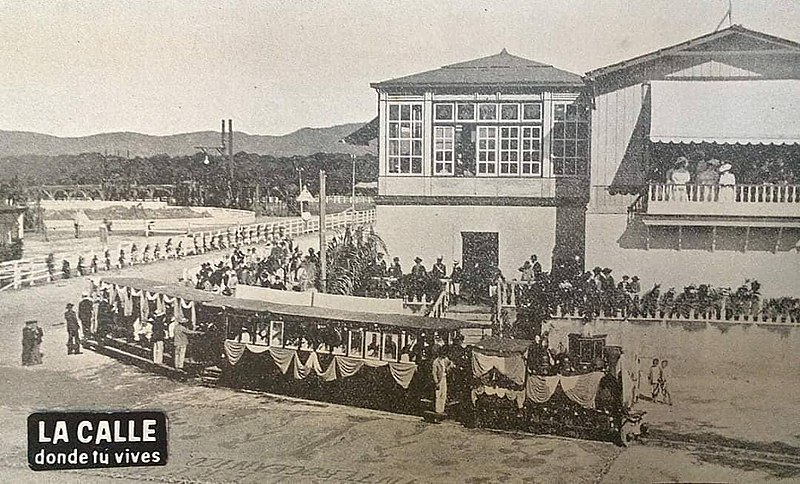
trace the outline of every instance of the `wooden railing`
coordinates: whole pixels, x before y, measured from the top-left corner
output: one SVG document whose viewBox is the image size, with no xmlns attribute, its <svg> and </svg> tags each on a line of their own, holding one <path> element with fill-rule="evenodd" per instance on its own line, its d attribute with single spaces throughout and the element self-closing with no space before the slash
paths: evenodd
<svg viewBox="0 0 800 484">
<path fill-rule="evenodd" d="M 759 304 L 753 304 L 746 308 L 733 308 L 728 298 L 722 298 L 719 306 L 700 311 L 693 308 L 684 309 L 676 307 L 660 307 L 649 310 L 640 309 L 629 311 L 625 309 L 620 309 L 609 311 L 604 308 L 600 309 L 599 318 L 604 319 L 657 321 L 729 323 L 734 324 L 748 324 L 765 323 L 798 325 L 800 321 L 796 313 L 785 311 L 779 312 L 769 308 L 764 308 Z M 498 316 L 503 308 L 517 307 L 519 292 L 534 283 L 520 281 L 511 281 L 498 284 L 497 298 Z M 563 319 L 584 319 L 577 309 L 557 306 L 552 317 Z"/>
<path fill-rule="evenodd" d="M 437 318 L 445 317 L 444 316 L 449 306 L 450 300 L 451 283 L 450 279 L 442 279 L 443 286 L 442 290 L 437 299 L 428 311 L 427 316 Z"/>
<path fill-rule="evenodd" d="M 695 214 L 708 215 L 795 216 L 800 217 L 800 185 L 735 185 L 729 186 L 689 184 L 685 185 L 665 184 L 649 184 L 647 214 Z"/>
<path fill-rule="evenodd" d="M 188 245 L 183 248 L 183 256 L 200 254 L 208 251 L 221 250 L 237 245 L 250 245 L 263 242 L 281 232 L 292 237 L 319 231 L 319 219 L 315 218 L 306 222 L 298 217 L 286 220 L 241 226 L 234 226 L 223 229 L 203 231 L 183 235 L 182 240 Z M 71 271 L 70 277 L 78 277 L 95 273 L 91 266 L 87 266 L 97 253 L 75 253 L 54 261 L 54 267 L 48 268 L 46 261 L 25 259 L 0 263 L 0 291 L 23 288 L 65 278 L 66 274 L 62 270 L 64 259 L 70 263 Z M 352 225 L 370 224 L 375 222 L 375 210 L 354 212 L 348 211 L 327 215 L 325 225 L 327 230 L 336 230 Z M 170 254 L 164 249 L 159 257 L 145 261 L 140 253 L 137 257 L 131 258 L 130 247 L 126 247 L 126 258 L 121 266 L 144 264 L 177 257 L 176 244 Z M 111 254 L 112 265 L 107 269 L 117 269 L 121 267 L 117 254 Z M 106 270 L 105 262 L 101 260 L 98 265 L 97 271 Z M 79 268 L 78 262 L 83 256 L 84 265 Z"/>
</svg>

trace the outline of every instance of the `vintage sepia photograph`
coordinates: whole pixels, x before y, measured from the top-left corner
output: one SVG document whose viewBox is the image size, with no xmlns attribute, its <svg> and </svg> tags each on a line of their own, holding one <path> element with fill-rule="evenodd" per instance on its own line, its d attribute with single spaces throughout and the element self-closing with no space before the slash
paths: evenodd
<svg viewBox="0 0 800 484">
<path fill-rule="evenodd" d="M 800 0 L 437 0 L 181 1 L 173 0 L 0 0 L 0 325 L 0 483 L 501 483 L 800 482 Z"/>
</svg>

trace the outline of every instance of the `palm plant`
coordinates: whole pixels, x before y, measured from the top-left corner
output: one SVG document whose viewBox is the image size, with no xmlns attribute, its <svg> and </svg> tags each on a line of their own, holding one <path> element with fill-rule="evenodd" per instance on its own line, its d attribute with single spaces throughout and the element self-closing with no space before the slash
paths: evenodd
<svg viewBox="0 0 800 484">
<path fill-rule="evenodd" d="M 375 233 L 371 227 L 359 226 L 354 229 L 348 228 L 343 232 L 336 235 L 328 242 L 326 250 L 327 266 L 327 292 L 332 294 L 349 295 L 365 295 L 370 279 L 370 268 L 375 262 L 379 252 L 386 252 L 385 242 Z"/>
</svg>

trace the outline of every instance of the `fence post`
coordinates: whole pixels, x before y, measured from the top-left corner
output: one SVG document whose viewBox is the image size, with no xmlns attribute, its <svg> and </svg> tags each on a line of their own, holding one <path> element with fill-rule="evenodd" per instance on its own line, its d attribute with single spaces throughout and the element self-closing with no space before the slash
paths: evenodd
<svg viewBox="0 0 800 484">
<path fill-rule="evenodd" d="M 21 283 L 21 279 L 20 266 L 18 261 L 17 260 L 14 264 L 14 275 L 13 286 L 14 290 L 19 288 Z"/>
</svg>

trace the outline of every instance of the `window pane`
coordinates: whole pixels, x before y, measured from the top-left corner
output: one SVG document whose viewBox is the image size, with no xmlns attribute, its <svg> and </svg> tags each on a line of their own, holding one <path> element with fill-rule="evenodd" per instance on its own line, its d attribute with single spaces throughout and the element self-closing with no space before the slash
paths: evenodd
<svg viewBox="0 0 800 484">
<path fill-rule="evenodd" d="M 437 104 L 435 107 L 435 120 L 444 120 L 448 121 L 453 120 L 453 104 Z"/>
<path fill-rule="evenodd" d="M 398 173 L 399 171 L 399 158 L 395 157 L 390 157 L 389 162 L 389 172 L 392 173 Z"/>
<path fill-rule="evenodd" d="M 416 123 L 412 123 L 413 128 L 412 135 L 413 138 L 421 138 L 422 136 L 422 124 L 418 122 L 414 122 Z"/>
<path fill-rule="evenodd" d="M 399 123 L 390 123 L 389 126 L 389 138 L 398 138 L 399 136 Z"/>
<path fill-rule="evenodd" d="M 389 119 L 392 120 L 399 120 L 399 106 L 397 105 L 390 105 L 389 108 Z"/>
<path fill-rule="evenodd" d="M 517 120 L 519 116 L 518 113 L 518 104 L 503 104 L 501 107 L 501 119 L 506 120 Z"/>
<path fill-rule="evenodd" d="M 554 159 L 553 164 L 553 173 L 556 175 L 562 175 L 564 174 L 563 165 L 563 159 Z"/>
<path fill-rule="evenodd" d="M 564 143 L 565 142 L 557 140 L 553 142 L 553 152 L 554 156 L 560 157 L 564 156 Z"/>
<path fill-rule="evenodd" d="M 479 107 L 479 120 L 497 120 L 497 106 L 494 104 L 481 104 Z"/>
<path fill-rule="evenodd" d="M 407 104 L 403 104 L 400 108 L 400 119 L 403 120 L 410 120 L 410 106 Z"/>
<path fill-rule="evenodd" d="M 411 167 L 411 172 L 414 173 L 422 173 L 422 158 L 418 158 L 414 157 L 416 158 L 412 158 Z"/>
<path fill-rule="evenodd" d="M 398 155 L 399 153 L 399 141 L 395 140 L 390 140 L 388 145 L 389 151 L 389 155 Z"/>
<path fill-rule="evenodd" d="M 422 119 L 422 106 L 417 104 L 416 104 L 412 106 L 412 112 L 413 116 L 412 119 L 416 121 L 421 121 Z"/>
<path fill-rule="evenodd" d="M 564 139 L 565 134 L 564 127 L 564 123 L 558 122 L 560 123 L 554 123 L 553 128 L 553 138 L 556 139 Z"/>
<path fill-rule="evenodd" d="M 554 113 L 554 117 L 556 121 L 563 121 L 565 118 L 565 106 L 563 105 L 556 105 L 555 108 Z"/>
<path fill-rule="evenodd" d="M 412 155 L 417 156 L 421 156 L 422 152 L 422 142 L 418 140 L 414 140 L 412 146 Z"/>
<path fill-rule="evenodd" d="M 410 155 L 412 153 L 410 152 L 411 148 L 410 141 L 406 140 L 402 140 L 401 142 L 400 140 L 400 154 L 404 156 Z"/>
<path fill-rule="evenodd" d="M 475 104 L 457 104 L 457 114 L 458 120 L 475 120 Z"/>
<path fill-rule="evenodd" d="M 540 103 L 533 103 L 531 104 L 523 104 L 523 119 L 528 120 L 542 120 L 542 107 Z"/>
</svg>

